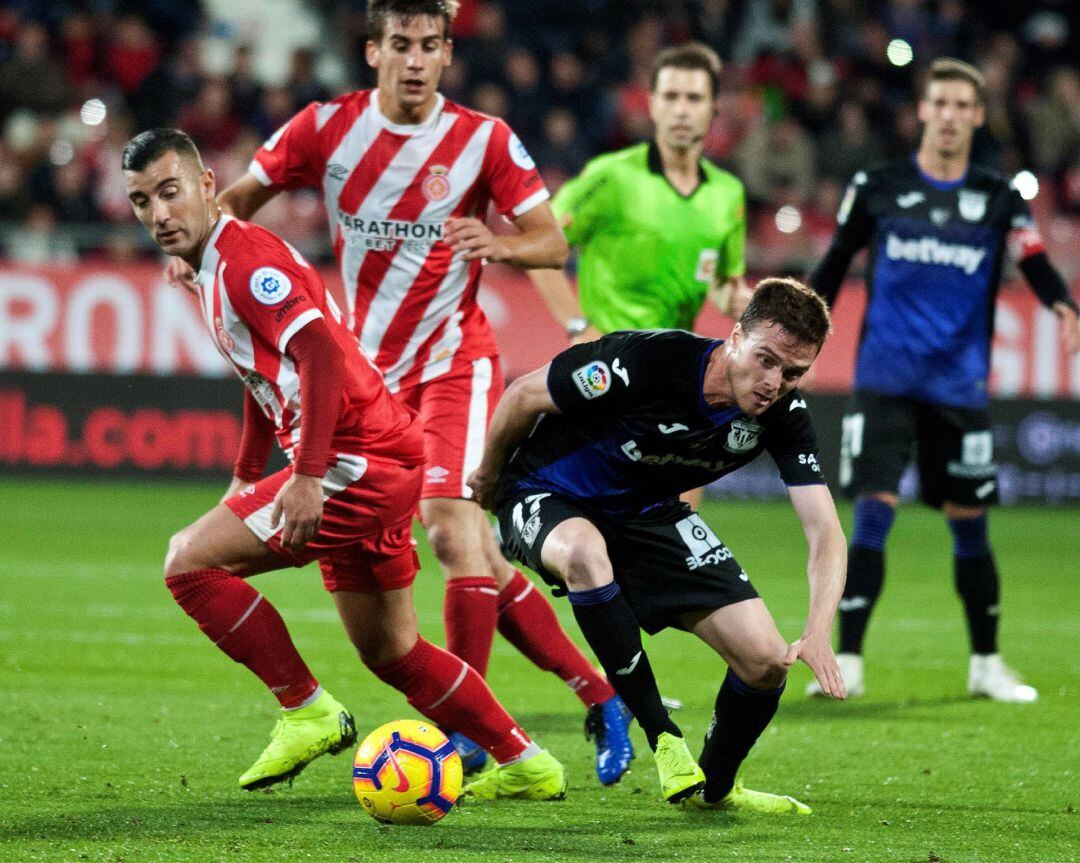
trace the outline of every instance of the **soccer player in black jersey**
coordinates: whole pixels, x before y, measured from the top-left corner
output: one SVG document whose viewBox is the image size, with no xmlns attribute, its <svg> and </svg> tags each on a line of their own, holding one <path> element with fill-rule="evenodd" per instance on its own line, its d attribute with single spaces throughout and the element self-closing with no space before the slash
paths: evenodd
<svg viewBox="0 0 1080 863">
<path fill-rule="evenodd" d="M 971 136 L 984 119 L 983 76 L 973 66 L 947 58 L 933 62 L 917 111 L 924 127 L 918 152 L 908 159 L 856 174 L 838 214 L 839 227 L 829 250 L 810 278 L 811 285 L 831 305 L 856 251 L 869 246 L 866 281 L 868 296 L 850 406 L 843 422 L 841 484 L 856 501 L 846 586 L 840 606 L 839 662 L 850 695 L 864 692 L 862 650 L 865 631 L 884 579 L 884 546 L 893 522 L 902 472 L 916 450 L 923 502 L 943 510 L 953 536 L 955 584 L 966 613 L 971 645 L 968 684 L 970 693 L 1004 702 L 1031 702 L 1038 694 L 1002 663 L 997 646 L 999 580 L 988 539 L 986 508 L 997 501 L 997 482 L 987 406 L 994 305 L 1007 250 L 1040 300 L 1058 316 L 1064 345 L 1074 354 L 1080 347 L 1077 307 L 1048 258 L 1025 201 L 1007 178 L 970 163 Z M 813 682 L 807 693 L 821 694 Z"/>
<path fill-rule="evenodd" d="M 748 790 L 736 778 L 737 769 L 777 709 L 788 669 L 800 658 L 810 666 L 825 693 L 842 699 L 846 691 L 829 642 L 832 622 L 842 590 L 846 548 L 832 499 L 822 477 L 808 406 L 795 387 L 817 355 L 830 329 L 827 307 L 809 288 L 791 279 L 762 280 L 728 342 L 707 339 L 680 330 L 620 331 L 561 352 L 550 364 L 513 382 L 496 408 L 481 466 L 468 480 L 479 503 L 497 513 L 506 549 L 567 593 L 577 621 L 617 691 L 638 720 L 654 753 L 665 799 L 730 810 L 809 813 L 809 808 L 789 797 Z M 802 637 L 790 645 L 783 639 L 748 576 L 713 530 L 677 495 L 739 468 L 767 450 L 778 466 L 809 543 L 810 608 Z M 698 765 L 662 704 L 638 628 L 653 633 L 670 626 L 694 632 L 729 664 Z"/>
</svg>

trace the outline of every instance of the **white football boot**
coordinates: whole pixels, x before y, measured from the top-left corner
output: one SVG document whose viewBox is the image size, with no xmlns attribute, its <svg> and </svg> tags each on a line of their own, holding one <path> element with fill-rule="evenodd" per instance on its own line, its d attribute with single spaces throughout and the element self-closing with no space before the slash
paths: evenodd
<svg viewBox="0 0 1080 863">
<path fill-rule="evenodd" d="M 969 658 L 968 691 L 972 696 L 989 698 L 995 701 L 1005 703 L 1034 703 L 1038 697 L 1037 689 L 1023 683 L 1015 672 L 1004 664 L 998 653 L 985 655 L 974 654 Z"/>
<path fill-rule="evenodd" d="M 858 697 L 864 694 L 863 658 L 860 654 L 848 653 L 838 653 L 836 657 L 840 672 L 846 688 L 848 697 Z M 826 697 L 817 680 L 813 678 L 807 686 L 805 691 L 806 697 Z"/>
</svg>

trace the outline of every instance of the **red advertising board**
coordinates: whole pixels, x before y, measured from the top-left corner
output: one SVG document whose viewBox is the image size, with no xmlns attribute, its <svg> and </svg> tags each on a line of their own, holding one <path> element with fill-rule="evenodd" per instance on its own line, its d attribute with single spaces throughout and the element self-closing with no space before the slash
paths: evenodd
<svg viewBox="0 0 1080 863">
<path fill-rule="evenodd" d="M 166 284 L 155 265 L 111 266 L 85 264 L 73 267 L 17 267 L 0 264 L 0 370 L 167 374 L 224 375 L 227 370 L 205 330 L 194 298 Z M 998 397 L 1080 398 L 1080 358 L 1066 356 L 1059 343 L 1056 319 L 1023 287 L 1003 289 L 998 305 L 991 389 Z M 505 373 L 512 378 L 541 365 L 567 342 L 524 274 L 494 265 L 486 269 L 480 299 L 499 337 Z M 845 391 L 849 386 L 864 298 L 862 291 L 850 285 L 842 294 L 834 313 L 835 331 L 814 369 L 814 387 L 823 391 Z M 726 336 L 732 323 L 710 309 L 704 312 L 697 330 L 709 335 Z M 332 289 L 338 289 L 337 274 L 323 271 Z"/>
</svg>

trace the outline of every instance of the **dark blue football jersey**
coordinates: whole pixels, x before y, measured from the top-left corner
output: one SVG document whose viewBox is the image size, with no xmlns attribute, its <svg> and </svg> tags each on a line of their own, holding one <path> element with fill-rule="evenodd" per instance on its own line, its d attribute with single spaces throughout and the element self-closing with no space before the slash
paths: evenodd
<svg viewBox="0 0 1080 863">
<path fill-rule="evenodd" d="M 617 332 L 559 353 L 551 363 L 547 386 L 560 414 L 544 414 L 504 468 L 498 498 L 521 491 L 548 491 L 612 515 L 640 514 L 735 470 L 768 450 L 788 486 L 824 484 L 813 424 L 804 398 L 795 389 L 756 418 L 745 415 L 736 407 L 715 409 L 703 399 L 703 378 L 708 358 L 724 342 L 700 337 L 681 330 Z"/>
<path fill-rule="evenodd" d="M 868 300 L 857 357 L 855 387 L 958 407 L 979 408 L 987 406 L 994 310 L 1009 233 L 1035 229 L 1027 204 L 1005 177 L 973 165 L 961 180 L 943 183 L 924 174 L 912 158 L 857 174 L 848 189 L 838 216 L 839 227 L 833 244 L 850 258 L 860 247 L 870 246 L 866 280 Z"/>
</svg>

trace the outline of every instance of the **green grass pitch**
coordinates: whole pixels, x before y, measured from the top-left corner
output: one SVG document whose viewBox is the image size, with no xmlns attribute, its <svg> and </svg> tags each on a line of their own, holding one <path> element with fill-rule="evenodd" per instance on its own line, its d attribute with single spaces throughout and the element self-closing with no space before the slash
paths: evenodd
<svg viewBox="0 0 1080 863">
<path fill-rule="evenodd" d="M 596 782 L 580 704 L 554 677 L 535 671 L 505 642 L 497 638 L 489 678 L 496 692 L 527 729 L 566 763 L 572 786 L 565 802 L 474 804 L 459 808 L 433 829 L 378 827 L 352 797 L 349 756 L 320 759 L 290 786 L 271 793 L 242 793 L 235 781 L 266 742 L 276 705 L 254 677 L 218 653 L 174 604 L 161 581 L 160 564 L 168 536 L 214 503 L 221 489 L 196 484 L 19 482 L 0 483 L 0 860 L 65 861 L 591 861 L 897 861 L 954 863 L 1080 860 L 1080 599 L 1076 513 L 1017 509 L 995 513 L 991 532 L 1003 575 L 1003 653 L 1042 693 L 1036 706 L 1005 706 L 965 698 L 966 638 L 953 588 L 947 531 L 939 516 L 911 505 L 901 513 L 889 545 L 889 576 L 867 649 L 869 695 L 848 704 L 810 702 L 801 695 L 810 673 L 802 666 L 794 672 L 779 712 L 745 766 L 749 786 L 796 795 L 814 807 L 812 818 L 754 818 L 687 812 L 660 802 L 652 761 L 635 727 L 639 758 L 621 784 L 606 790 Z M 390 719 L 413 715 L 401 696 L 376 681 L 353 654 L 314 570 L 261 575 L 254 583 L 279 607 L 315 673 L 355 713 L 361 734 Z M 805 608 L 805 545 L 790 506 L 734 502 L 707 504 L 704 515 L 751 575 L 788 639 L 798 637 Z M 687 704 L 676 718 L 697 749 L 723 672 L 721 661 L 687 634 L 665 632 L 647 644 L 664 691 Z M 416 593 L 422 632 L 442 639 L 440 576 L 426 547 Z M 565 599 L 555 601 L 560 617 L 577 637 Z"/>
</svg>

